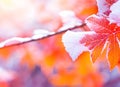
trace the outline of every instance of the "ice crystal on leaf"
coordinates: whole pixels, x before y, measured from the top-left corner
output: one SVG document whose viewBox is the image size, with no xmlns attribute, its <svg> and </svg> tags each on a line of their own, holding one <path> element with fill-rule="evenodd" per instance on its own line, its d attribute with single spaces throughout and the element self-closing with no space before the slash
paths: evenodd
<svg viewBox="0 0 120 87">
<path fill-rule="evenodd" d="M 82 38 L 86 35 L 90 35 L 95 33 L 93 32 L 76 32 L 68 31 L 63 35 L 62 42 L 65 44 L 63 45 L 67 48 L 65 48 L 66 50 L 70 55 L 71 56 L 73 61 L 77 60 L 76 59 L 79 55 L 80 54 L 84 51 L 88 51 L 88 48 L 83 45 L 85 44 L 80 44 L 79 40 L 81 39 L 79 38 Z"/>
<path fill-rule="evenodd" d="M 117 0 L 95 0 L 97 1 L 98 9 L 98 14 L 105 15 L 107 15 L 108 16 L 111 11 L 110 8 L 116 1 L 117 3 Z"/>
<path fill-rule="evenodd" d="M 108 16 L 108 18 L 111 24 L 112 23 L 117 23 L 118 26 L 120 26 L 120 16 L 119 18 L 120 10 L 119 11 L 120 4 L 120 0 L 97 0 L 98 10 L 98 14 L 101 15 L 105 15 L 107 18 Z"/>
<path fill-rule="evenodd" d="M 109 10 L 109 5 L 108 5 L 106 0 L 96 0 L 97 2 L 99 14 L 104 14 L 102 13 L 106 14 L 107 14 L 107 13 Z"/>
<path fill-rule="evenodd" d="M 119 27 L 120 25 L 120 15 L 119 17 L 120 13 L 120 9 L 119 11 L 120 4 L 120 0 L 117 1 L 117 2 L 113 4 L 110 8 L 111 12 L 109 16 L 110 21 L 111 21 L 118 24 Z"/>
</svg>

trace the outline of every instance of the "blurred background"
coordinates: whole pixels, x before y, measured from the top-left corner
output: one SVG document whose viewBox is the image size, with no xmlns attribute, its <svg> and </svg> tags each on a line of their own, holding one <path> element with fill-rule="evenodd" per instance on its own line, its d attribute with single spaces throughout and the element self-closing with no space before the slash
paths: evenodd
<svg viewBox="0 0 120 87">
<path fill-rule="evenodd" d="M 22 45 L 14 46 L 1 49 L 0 50 L 0 87 L 119 87 L 120 85 L 119 80 L 120 82 L 120 77 L 119 70 L 116 66 L 115 70 L 109 71 L 107 64 L 105 66 L 104 62 L 99 62 L 102 60 L 98 60 L 94 65 L 91 61 L 89 57 L 91 53 L 85 52 L 81 55 L 79 57 L 75 62 L 73 62 L 68 54 L 65 50 L 63 45 L 61 41 L 61 38 L 62 34 L 59 34 L 52 37 L 48 38 L 42 40 L 29 43 Z M 10 38 L 15 37 L 30 37 L 34 35 L 34 32 L 36 32 L 40 30 L 46 30 L 52 32 L 57 32 L 63 25 L 64 27 L 64 20 L 71 20 L 66 22 L 69 22 L 67 23 L 74 21 L 74 17 L 81 21 L 82 20 L 84 21 L 85 18 L 92 14 L 96 14 L 97 12 L 97 8 L 96 1 L 94 0 L 0 0 L 0 42 L 1 42 Z M 64 16 L 64 15 L 61 17 L 60 13 L 64 11 L 70 11 L 75 15 L 71 17 Z"/>
</svg>

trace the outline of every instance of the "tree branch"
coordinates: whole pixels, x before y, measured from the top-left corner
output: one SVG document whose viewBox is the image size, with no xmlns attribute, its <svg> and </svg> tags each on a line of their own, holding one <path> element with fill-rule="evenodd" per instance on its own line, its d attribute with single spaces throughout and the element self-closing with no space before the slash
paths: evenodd
<svg viewBox="0 0 120 87">
<path fill-rule="evenodd" d="M 0 49 L 2 49 L 8 47 L 21 45 L 27 43 L 36 41 L 40 40 L 51 37 L 56 35 L 61 34 L 69 30 L 73 30 L 77 28 L 81 28 L 85 26 L 86 24 L 84 22 L 83 24 L 75 26 L 74 27 L 63 30 L 50 34 L 49 34 L 46 36 L 40 37 L 36 39 L 32 38 L 29 37 L 29 40 L 27 40 L 20 42 L 9 44 L 10 43 L 4 44 L 3 43 L 4 41 L 0 43 Z M 23 39 L 24 39 L 24 38 L 23 37 Z M 1 44 L 2 44 L 2 45 L 1 46 Z"/>
</svg>

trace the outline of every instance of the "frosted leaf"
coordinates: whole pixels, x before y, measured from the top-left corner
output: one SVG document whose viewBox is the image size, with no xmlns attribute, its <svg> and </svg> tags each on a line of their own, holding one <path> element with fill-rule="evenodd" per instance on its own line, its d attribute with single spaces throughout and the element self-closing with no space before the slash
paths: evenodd
<svg viewBox="0 0 120 87">
<path fill-rule="evenodd" d="M 80 40 L 82 40 L 85 35 L 93 34 L 96 33 L 91 31 L 87 32 L 77 32 L 67 31 L 62 37 L 62 41 L 64 45 L 66 50 L 69 54 L 71 57 L 73 61 L 75 61 L 79 55 L 85 51 L 88 51 L 88 49 L 85 45 L 84 47 L 84 44 L 82 44 L 81 45 Z"/>
<path fill-rule="evenodd" d="M 120 8 L 119 10 L 120 6 L 120 0 L 117 1 L 117 2 L 113 4 L 110 8 L 111 12 L 109 16 L 110 23 L 111 22 L 117 23 L 120 27 Z"/>
<path fill-rule="evenodd" d="M 59 30 L 65 30 L 72 27 L 79 25 L 83 24 L 82 23 L 82 20 L 81 20 L 74 15 L 76 14 L 72 11 L 71 11 L 67 10 L 69 11 L 64 11 L 60 12 L 60 15 L 62 19 L 63 24 L 63 28 L 62 26 Z"/>
<path fill-rule="evenodd" d="M 109 6 L 106 1 L 107 0 L 95 0 L 97 1 L 98 11 L 99 14 L 102 14 L 108 11 L 109 10 Z"/>
<path fill-rule="evenodd" d="M 15 38 L 11 38 L 0 43 L 0 48 L 4 47 L 5 46 L 15 44 L 25 42 L 31 40 L 31 38 L 26 38 L 14 37 Z"/>
<path fill-rule="evenodd" d="M 111 11 L 110 12 L 110 7 L 117 1 L 119 0 L 97 0 L 98 12 L 99 14 L 103 15 L 107 15 L 108 16 L 109 15 Z"/>
<path fill-rule="evenodd" d="M 36 29 L 33 34 L 34 34 L 32 37 L 32 39 L 37 39 L 47 36 L 51 34 L 54 34 L 54 32 L 50 32 L 46 30 L 38 29 Z"/>
</svg>

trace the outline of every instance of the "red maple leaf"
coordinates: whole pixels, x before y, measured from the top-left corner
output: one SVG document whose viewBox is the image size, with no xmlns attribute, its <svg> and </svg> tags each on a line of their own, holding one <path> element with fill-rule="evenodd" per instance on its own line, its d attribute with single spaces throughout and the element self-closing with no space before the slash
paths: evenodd
<svg viewBox="0 0 120 87">
<path fill-rule="evenodd" d="M 83 44 L 89 48 L 90 51 L 91 49 L 91 55 L 93 62 L 106 50 L 104 49 L 108 49 L 106 51 L 106 57 L 108 60 L 110 65 L 110 69 L 112 69 L 117 65 L 120 60 L 120 46 L 119 48 L 120 42 L 119 44 L 120 40 L 120 27 L 118 26 L 116 26 L 118 25 L 114 23 L 110 23 L 108 19 L 107 21 L 107 18 L 103 16 L 92 15 L 91 17 L 90 15 L 90 17 L 86 19 L 86 23 L 87 25 L 90 29 L 90 31 L 94 31 L 95 33 L 92 35 L 88 34 L 90 35 L 85 35 L 84 37 L 80 39 L 80 43 Z"/>
</svg>

